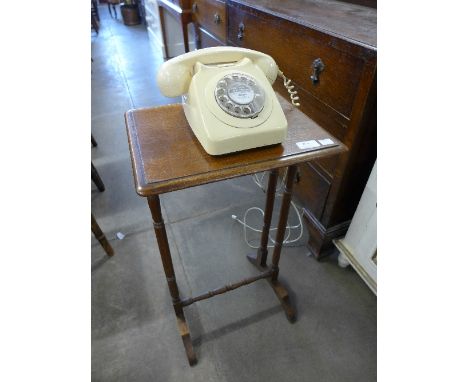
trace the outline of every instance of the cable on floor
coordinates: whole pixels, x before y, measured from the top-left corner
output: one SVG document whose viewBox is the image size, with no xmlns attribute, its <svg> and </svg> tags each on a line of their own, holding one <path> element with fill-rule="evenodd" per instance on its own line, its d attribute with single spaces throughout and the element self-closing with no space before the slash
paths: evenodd
<svg viewBox="0 0 468 382">
<path fill-rule="evenodd" d="M 303 211 L 299 212 L 299 210 L 295 203 L 291 200 L 291 205 L 293 208 L 297 217 L 298 223 L 295 225 L 290 225 L 288 219 L 288 223 L 286 226 L 286 233 L 283 241 L 283 245 L 293 244 L 301 239 L 303 235 L 303 225 L 301 215 Z M 246 210 L 242 220 L 235 215 L 231 215 L 231 217 L 243 226 L 244 235 L 244 239 L 247 245 L 251 248 L 256 249 L 260 247 L 259 245 L 255 245 L 250 242 L 247 237 L 247 229 L 251 230 L 255 232 L 261 233 L 263 227 L 256 228 L 247 223 L 247 216 L 253 211 L 259 211 L 262 216 L 261 220 L 263 225 L 264 210 L 258 207 L 251 207 Z M 263 180 L 265 176 L 266 172 L 262 172 L 259 178 L 258 173 L 252 175 L 254 183 L 266 193 L 266 188 L 263 184 Z M 282 178 L 280 183 L 276 186 L 275 193 L 275 198 L 281 196 L 281 190 L 285 188 L 286 174 Z M 275 244 L 275 240 L 271 236 L 271 231 L 277 231 L 278 227 L 271 228 L 268 237 L 271 244 L 267 244 L 267 248 L 272 248 Z M 299 229 L 299 233 L 297 237 L 290 239 L 292 231 L 298 229 Z"/>
</svg>

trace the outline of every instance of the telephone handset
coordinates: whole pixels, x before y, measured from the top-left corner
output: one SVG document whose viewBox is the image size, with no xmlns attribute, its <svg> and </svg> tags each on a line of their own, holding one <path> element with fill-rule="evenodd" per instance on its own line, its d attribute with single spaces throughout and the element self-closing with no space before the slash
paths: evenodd
<svg viewBox="0 0 468 382">
<path fill-rule="evenodd" d="M 157 80 L 161 92 L 168 97 L 182 96 L 185 115 L 194 133 L 207 153 L 211 155 L 218 155 L 280 143 L 285 139 L 287 131 L 287 121 L 272 87 L 278 73 L 282 76 L 290 94 L 292 103 L 298 106 L 296 92 L 289 86 L 289 82 L 279 70 L 274 60 L 266 54 L 249 49 L 230 47 L 213 47 L 190 52 L 165 62 L 158 73 Z"/>
</svg>

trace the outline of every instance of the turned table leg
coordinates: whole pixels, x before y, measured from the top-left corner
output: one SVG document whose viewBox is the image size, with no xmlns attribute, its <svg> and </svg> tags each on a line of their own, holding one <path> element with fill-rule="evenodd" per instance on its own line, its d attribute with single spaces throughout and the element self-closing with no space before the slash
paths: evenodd
<svg viewBox="0 0 468 382">
<path fill-rule="evenodd" d="M 188 360 L 190 365 L 194 365 L 197 361 L 193 348 L 187 323 L 184 315 L 174 270 L 165 226 L 161 211 L 160 200 L 159 195 L 147 197 L 153 221 L 154 230 L 155 232 L 162 262 L 173 305 L 177 320 L 177 326 L 183 342 Z"/>
<path fill-rule="evenodd" d="M 278 175 L 278 169 L 270 170 L 266 196 L 264 216 L 264 221 L 260 245 L 256 253 L 251 253 L 246 256 L 253 264 L 260 268 L 266 268 L 266 263 L 268 251 L 267 249 L 268 243 L 269 233 L 274 205 L 275 196 L 276 190 L 276 186 Z"/>
<path fill-rule="evenodd" d="M 287 317 L 289 321 L 293 322 L 295 320 L 296 316 L 295 310 L 290 303 L 288 293 L 285 287 L 278 281 L 279 267 L 279 263 L 283 240 L 284 240 L 285 230 L 288 218 L 289 210 L 292 194 L 292 190 L 297 169 L 296 165 L 288 166 L 286 185 L 283 195 L 277 232 L 274 249 L 272 257 L 272 274 L 270 283 L 282 305 Z"/>
</svg>

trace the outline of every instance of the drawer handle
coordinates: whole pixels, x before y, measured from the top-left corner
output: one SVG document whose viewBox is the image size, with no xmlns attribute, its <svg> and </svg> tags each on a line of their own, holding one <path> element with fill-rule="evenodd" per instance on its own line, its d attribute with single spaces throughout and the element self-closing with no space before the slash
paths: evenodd
<svg viewBox="0 0 468 382">
<path fill-rule="evenodd" d="M 198 6 L 196 2 L 194 4 L 193 2 L 192 9 L 192 13 L 196 13 L 198 10 Z"/>
<path fill-rule="evenodd" d="M 324 70 L 325 66 L 323 62 L 320 58 L 318 58 L 313 61 L 313 69 L 314 71 L 311 77 L 312 82 L 314 85 L 318 83 L 319 81 L 319 77 L 320 73 Z"/>
<path fill-rule="evenodd" d="M 220 24 L 221 22 L 221 18 L 219 14 L 220 13 L 215 13 L 213 19 L 214 23 L 216 24 Z"/>
<path fill-rule="evenodd" d="M 238 30 L 238 34 L 237 36 L 238 40 L 242 40 L 244 36 L 244 32 L 245 28 L 244 24 L 241 22 L 239 25 Z"/>
</svg>

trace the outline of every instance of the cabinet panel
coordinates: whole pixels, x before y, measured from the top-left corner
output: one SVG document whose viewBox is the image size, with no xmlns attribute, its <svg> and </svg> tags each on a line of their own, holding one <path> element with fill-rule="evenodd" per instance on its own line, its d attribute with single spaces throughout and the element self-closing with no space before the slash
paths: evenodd
<svg viewBox="0 0 468 382">
<path fill-rule="evenodd" d="M 314 163 L 322 169 L 322 170 L 330 180 L 333 179 L 335 170 L 337 168 L 338 162 L 340 156 L 338 155 L 334 155 L 332 156 L 331 156 L 315 160 Z"/>
<path fill-rule="evenodd" d="M 340 114 L 334 111 L 326 105 L 319 101 L 309 93 L 295 83 L 291 82 L 295 86 L 294 90 L 298 91 L 298 95 L 300 98 L 300 110 L 311 118 L 338 139 L 344 142 L 347 132 L 347 128 L 349 120 Z M 283 85 L 282 79 L 278 78 L 272 87 L 287 99 L 289 98 L 288 92 Z M 281 67 L 281 68 L 286 74 L 287 68 Z"/>
<path fill-rule="evenodd" d="M 308 207 L 306 208 L 318 218 L 320 218 L 324 208 L 328 193 L 330 189 L 330 181 L 326 179 L 314 165 L 312 162 L 302 164 L 298 166 L 298 178 L 299 180 L 294 187 L 294 193 L 304 205 Z"/>
</svg>

